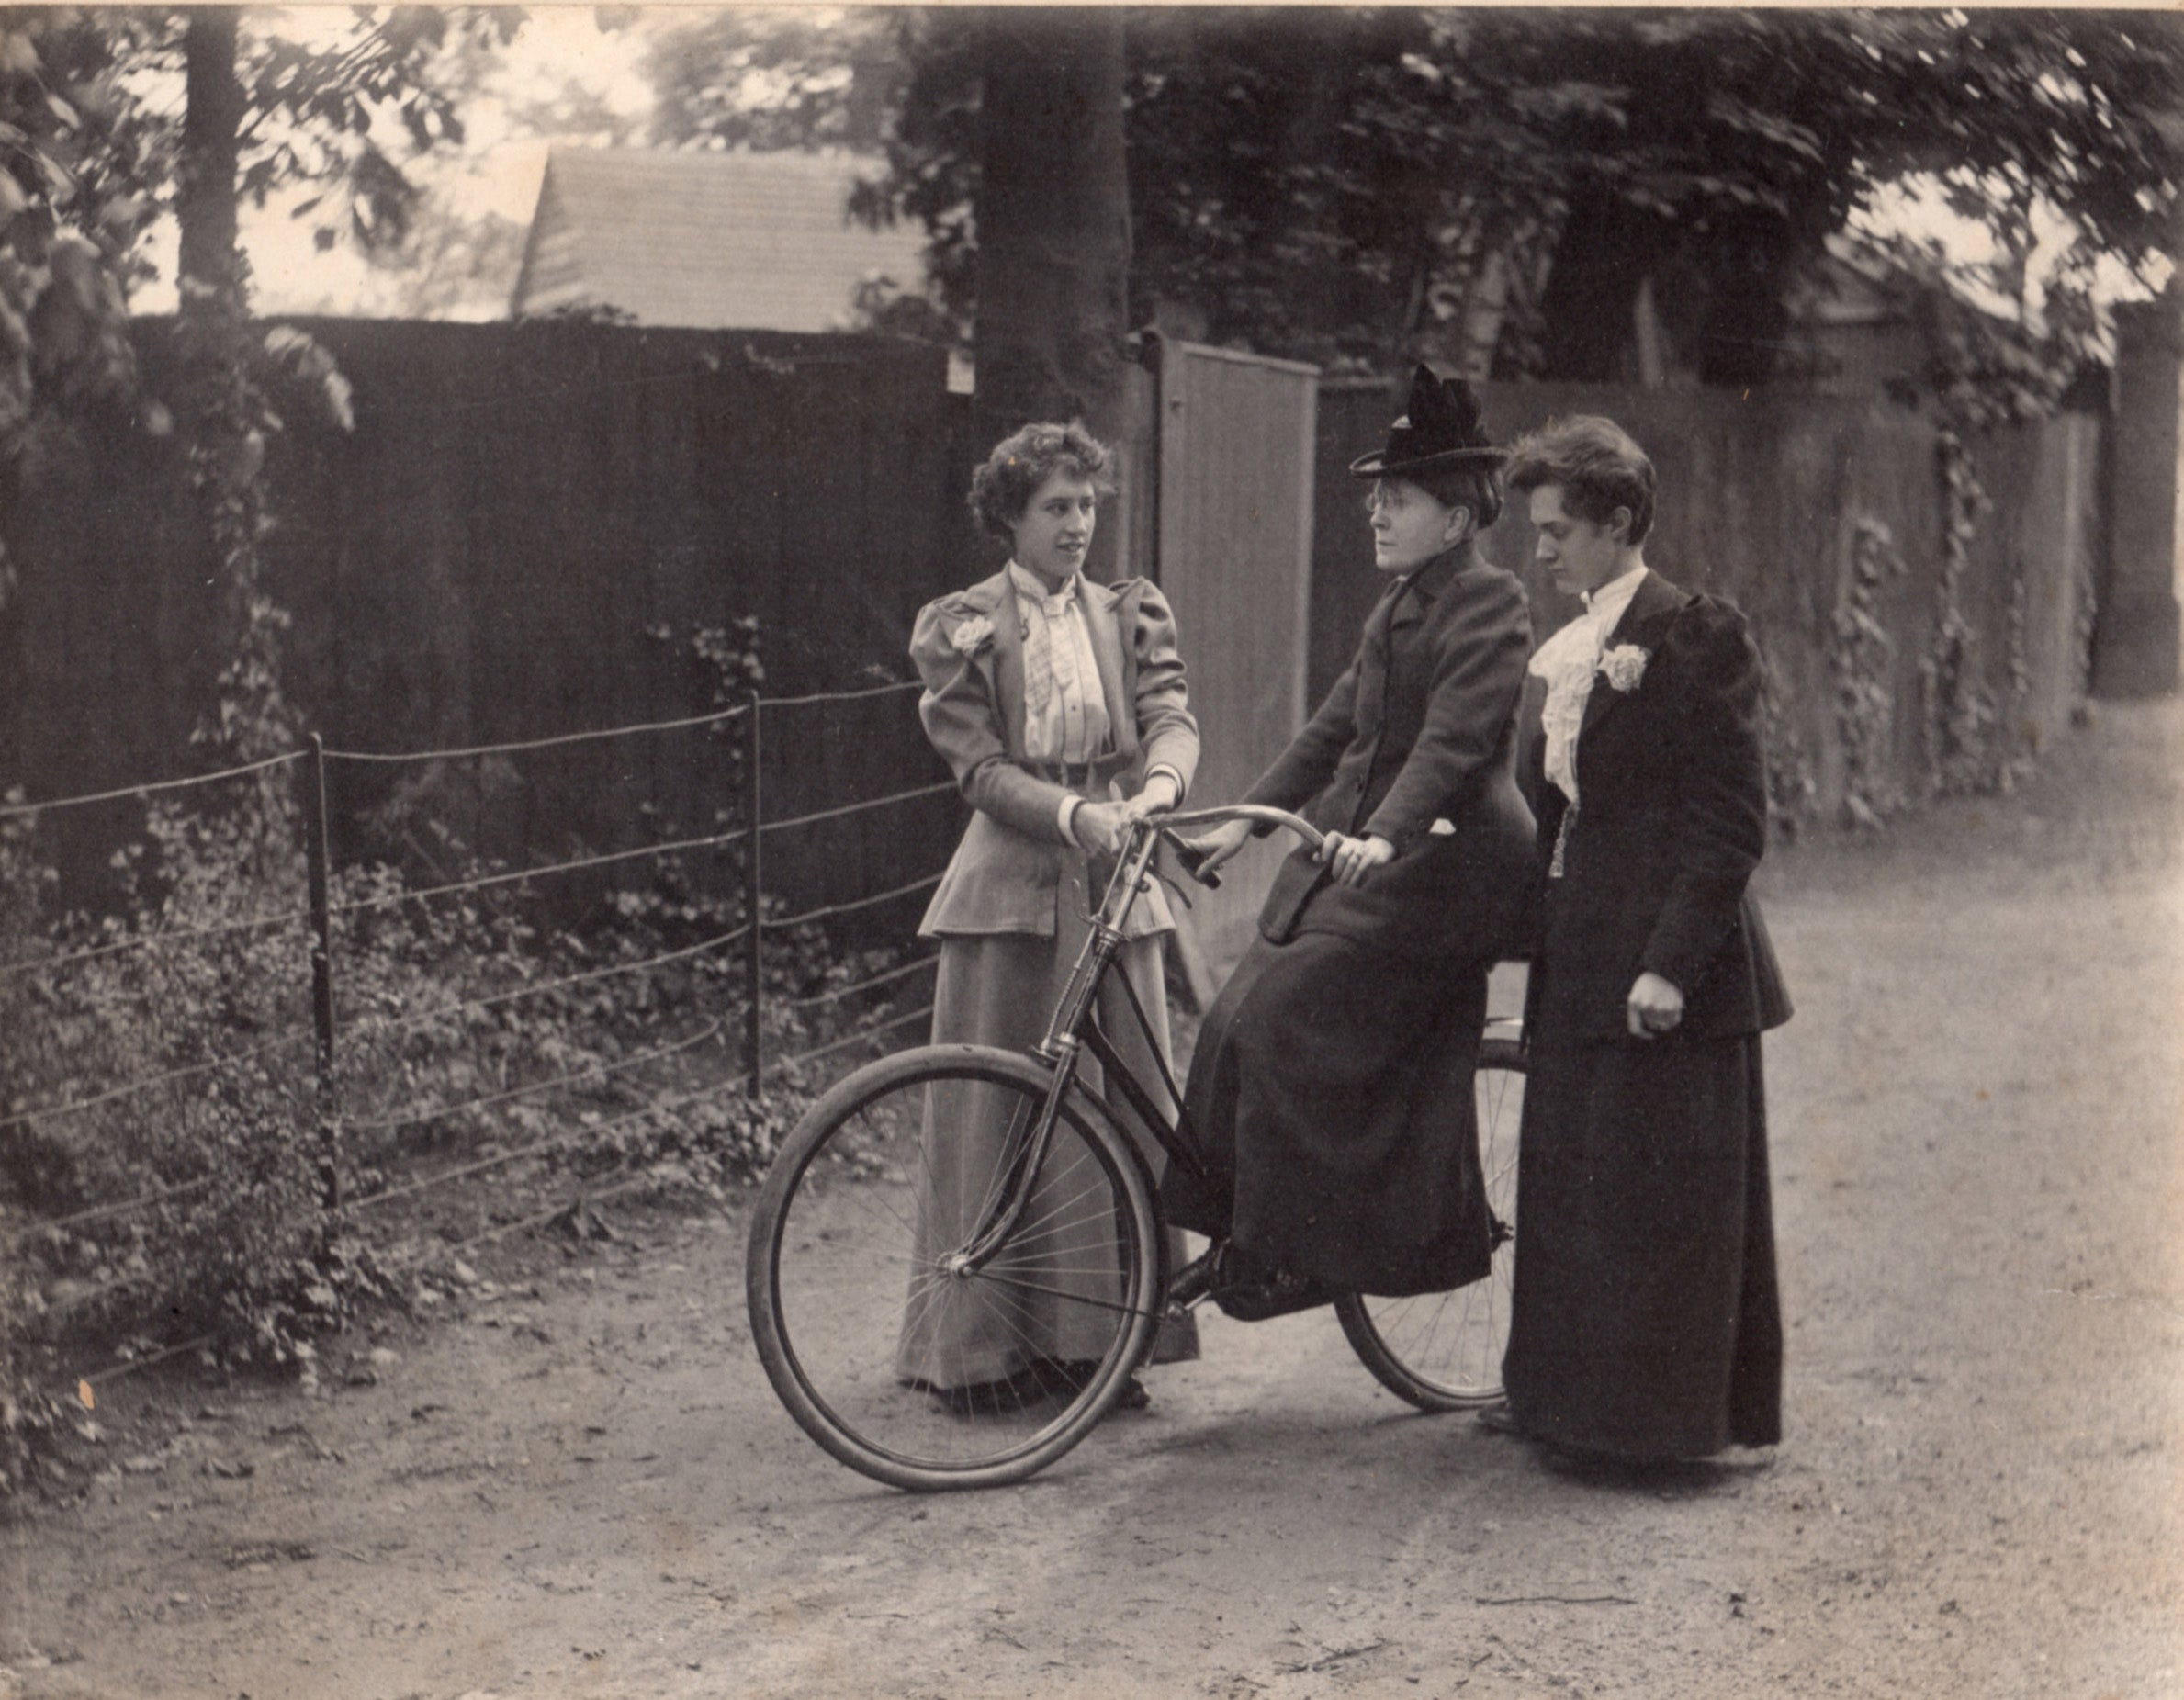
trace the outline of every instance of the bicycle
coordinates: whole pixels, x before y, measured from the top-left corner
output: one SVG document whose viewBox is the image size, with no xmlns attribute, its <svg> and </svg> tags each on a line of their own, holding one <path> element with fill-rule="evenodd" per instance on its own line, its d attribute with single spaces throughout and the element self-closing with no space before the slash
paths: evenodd
<svg viewBox="0 0 2184 1700">
<path fill-rule="evenodd" d="M 1147 1354 L 1165 1310 L 1165 1233 L 1153 1175 L 1115 1100 L 1133 1113 L 1175 1162 L 1196 1164 L 1176 1085 L 1164 1061 L 1160 1070 L 1175 1120 L 1125 1064 L 1095 1016 L 1095 996 L 1121 946 L 1123 919 L 1154 876 L 1155 850 L 1178 829 L 1242 818 L 1290 830 L 1316 850 L 1323 835 L 1285 810 L 1235 805 L 1133 823 L 1043 1040 L 1030 1053 L 956 1043 L 917 1046 L 860 1066 L 816 1100 L 780 1146 L 757 1200 L 747 1249 L 747 1299 L 754 1344 L 773 1388 L 797 1424 L 833 1458 L 872 1479 L 914 1492 L 997 1485 L 1024 1480 L 1073 1448 L 1111 1408 Z M 1478 1068 L 1480 1153 L 1497 1239 L 1488 1277 L 1448 1293 L 1390 1300 L 1342 1293 L 1333 1304 L 1348 1344 L 1384 1387 L 1423 1411 L 1455 1410 L 1495 1400 L 1510 1311 L 1518 1110 L 1525 1060 L 1517 1038 L 1500 1032 L 1483 1040 Z M 992 1338 L 1068 1328 L 1078 1369 L 1062 1378 L 951 1388 L 917 1342 L 945 1336 L 943 1323 Z M 933 1222 L 935 1154 L 959 1162 L 961 1144 L 932 1138 L 929 1120 L 1006 1112 L 1007 1131 L 988 1171 L 945 1189 L 966 1203 L 955 1223 Z M 1105 1090 L 1093 1092 L 1079 1074 L 1086 1056 L 1100 1064 Z M 1152 1026 L 1133 991 L 1127 1005 L 1148 1038 Z"/>
</svg>

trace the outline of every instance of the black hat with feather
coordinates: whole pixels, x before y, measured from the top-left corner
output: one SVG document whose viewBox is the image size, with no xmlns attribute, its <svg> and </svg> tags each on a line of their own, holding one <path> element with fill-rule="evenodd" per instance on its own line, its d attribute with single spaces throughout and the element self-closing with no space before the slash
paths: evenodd
<svg viewBox="0 0 2184 1700">
<path fill-rule="evenodd" d="M 1383 448 L 1353 460 L 1348 470 L 1359 478 L 1402 477 L 1466 467 L 1496 468 L 1507 459 L 1507 451 L 1492 445 L 1482 433 L 1480 400 L 1462 378 L 1439 379 L 1422 363 L 1413 372 L 1405 413 L 1390 427 Z"/>
</svg>

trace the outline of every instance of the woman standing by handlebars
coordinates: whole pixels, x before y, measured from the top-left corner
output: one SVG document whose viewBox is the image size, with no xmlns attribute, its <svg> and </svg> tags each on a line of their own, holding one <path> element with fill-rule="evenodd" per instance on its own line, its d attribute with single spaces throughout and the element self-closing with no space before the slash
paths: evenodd
<svg viewBox="0 0 2184 1700">
<path fill-rule="evenodd" d="M 1027 1049 L 1039 1041 L 1080 946 L 1128 820 L 1176 806 L 1188 788 L 1199 755 L 1171 611 L 1158 589 L 1143 578 L 1095 584 L 1082 573 L 1101 496 L 1112 493 L 1109 451 L 1078 424 L 1030 423 L 998 444 L 974 475 L 970 502 L 984 528 L 1009 542 L 1012 557 L 1002 570 L 921 610 L 910 647 L 922 680 L 921 721 L 975 811 L 923 918 L 919 934 L 941 942 L 931 1040 Z M 897 1358 L 899 1379 L 968 1413 L 1064 1390 L 1087 1372 L 1107 1337 L 1082 1320 L 1098 1314 L 1075 1290 L 1103 1260 L 1053 1244 L 1039 1273 L 1022 1272 L 1007 1313 L 908 1300 Z M 918 1215 L 919 1267 L 963 1240 L 983 1207 L 1008 1130 L 1000 1098 L 974 1086 L 951 1086 L 929 1095 Z M 1167 1029 L 1161 938 L 1175 923 L 1157 888 L 1132 912 L 1120 964 L 1163 1044 Z M 1165 1079 L 1166 1058 L 1145 1055 L 1133 1021 L 1118 1007 L 1104 1023 L 1142 1080 Z M 1195 1324 L 1182 1318 L 1165 1324 L 1153 1361 L 1196 1357 Z M 1132 1128 L 1156 1173 L 1163 1155 L 1149 1133 Z M 1110 975 L 1102 1001 L 1129 996 Z M 1123 1402 L 1143 1405 L 1144 1390 L 1133 1381 Z"/>
</svg>

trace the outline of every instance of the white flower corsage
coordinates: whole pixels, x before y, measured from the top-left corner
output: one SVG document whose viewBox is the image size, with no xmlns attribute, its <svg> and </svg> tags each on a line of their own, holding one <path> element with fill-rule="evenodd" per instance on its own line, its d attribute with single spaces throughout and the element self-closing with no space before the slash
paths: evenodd
<svg viewBox="0 0 2184 1700">
<path fill-rule="evenodd" d="M 1604 675 L 1610 686 L 1618 692 L 1627 693 L 1638 689 L 1649 658 L 1648 650 L 1633 644 L 1625 644 L 1607 649 L 1599 661 L 1599 671 Z"/>
<path fill-rule="evenodd" d="M 967 658 L 975 655 L 994 638 L 995 629 L 992 621 L 984 615 L 974 615 L 954 626 L 949 633 L 950 642 L 958 652 Z"/>
</svg>

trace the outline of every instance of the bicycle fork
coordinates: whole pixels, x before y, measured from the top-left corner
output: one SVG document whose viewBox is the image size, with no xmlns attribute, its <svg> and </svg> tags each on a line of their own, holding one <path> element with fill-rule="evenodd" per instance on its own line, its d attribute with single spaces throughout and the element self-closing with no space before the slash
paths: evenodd
<svg viewBox="0 0 2184 1700">
<path fill-rule="evenodd" d="M 1008 1160 L 995 1212 L 964 1245 L 937 1260 L 942 1275 L 963 1279 L 977 1274 L 1010 1239 L 1029 1206 L 1038 1174 L 1045 1161 L 1064 1100 L 1075 1080 L 1083 1044 L 1080 1033 L 1100 982 L 1122 943 L 1121 921 L 1148 880 L 1148 870 L 1158 845 L 1158 831 L 1143 822 L 1133 822 L 1130 839 L 1106 889 L 1098 913 L 1088 918 L 1090 929 L 1046 1033 L 1032 1053 L 1053 1065 L 1053 1075 L 1033 1127 Z"/>
</svg>

